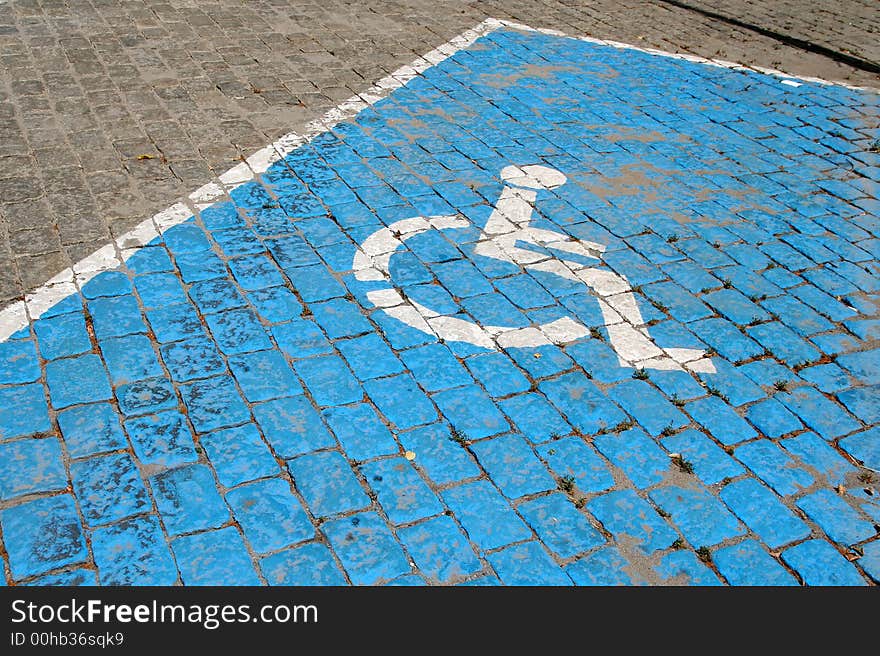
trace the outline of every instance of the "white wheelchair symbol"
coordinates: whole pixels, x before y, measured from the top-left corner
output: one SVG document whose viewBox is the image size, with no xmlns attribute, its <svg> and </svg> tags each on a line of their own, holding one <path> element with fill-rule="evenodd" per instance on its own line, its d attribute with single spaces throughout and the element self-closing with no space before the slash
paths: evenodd
<svg viewBox="0 0 880 656">
<path fill-rule="evenodd" d="M 592 290 L 599 305 L 610 345 L 615 351 L 621 366 L 665 370 L 682 369 L 682 365 L 695 372 L 715 373 L 715 368 L 703 350 L 684 348 L 659 348 L 651 338 L 626 277 L 606 269 L 595 268 L 571 259 L 553 257 L 546 252 L 552 250 L 600 261 L 606 246 L 552 231 L 530 227 L 537 190 L 552 190 L 564 184 L 567 178 L 557 170 L 540 165 L 506 166 L 500 174 L 505 186 L 475 246 L 475 254 L 583 283 Z M 471 222 L 460 214 L 405 219 L 378 230 L 364 240 L 355 254 L 352 267 L 357 281 L 386 282 L 385 287 L 368 291 L 367 298 L 373 305 L 406 325 L 447 341 L 458 341 L 493 350 L 569 343 L 590 334 L 590 329 L 568 316 L 530 327 L 483 325 L 457 317 L 443 315 L 403 295 L 391 284 L 390 263 L 392 256 L 408 239 L 432 229 L 443 230 L 469 227 Z M 537 245 L 542 251 L 530 250 L 522 245 Z"/>
</svg>

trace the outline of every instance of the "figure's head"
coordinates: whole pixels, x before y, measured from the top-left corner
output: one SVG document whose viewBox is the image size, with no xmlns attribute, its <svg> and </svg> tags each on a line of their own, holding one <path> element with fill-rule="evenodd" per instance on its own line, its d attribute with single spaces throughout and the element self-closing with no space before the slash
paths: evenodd
<svg viewBox="0 0 880 656">
<path fill-rule="evenodd" d="M 567 181 L 565 175 L 555 169 L 541 165 L 535 165 L 515 166 L 511 165 L 503 168 L 500 174 L 503 181 L 507 184 L 530 189 L 540 189 L 551 190 L 559 187 Z"/>
</svg>

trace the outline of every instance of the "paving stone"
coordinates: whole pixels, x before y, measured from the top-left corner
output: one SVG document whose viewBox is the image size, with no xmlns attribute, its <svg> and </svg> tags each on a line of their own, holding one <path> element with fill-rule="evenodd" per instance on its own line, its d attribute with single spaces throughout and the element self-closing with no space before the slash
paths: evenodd
<svg viewBox="0 0 880 656">
<path fill-rule="evenodd" d="M 742 467 L 702 432 L 693 429 L 689 429 L 672 436 L 667 437 L 662 440 L 662 445 L 670 454 L 677 453 L 687 462 L 691 464 L 696 475 L 705 485 L 713 485 L 729 478 L 733 478 L 745 472 Z"/>
<path fill-rule="evenodd" d="M 855 568 L 836 550 L 827 541 L 814 539 L 802 543 L 788 549 L 782 553 L 783 560 L 799 574 L 806 585 L 815 586 L 861 586 L 866 584 Z"/>
<path fill-rule="evenodd" d="M 532 534 L 499 492 L 488 481 L 478 481 L 445 490 L 442 495 L 443 499 L 454 514 L 472 541 L 482 550 L 491 550 L 518 541 L 530 538 Z"/>
<path fill-rule="evenodd" d="M 519 505 L 518 510 L 545 545 L 559 557 L 565 559 L 573 557 L 582 552 L 590 550 L 605 543 L 604 539 L 583 514 L 577 510 L 572 502 L 562 494 L 554 493 Z"/>
<path fill-rule="evenodd" d="M 431 425 L 401 433 L 399 438 L 404 448 L 416 454 L 415 464 L 424 471 L 435 484 L 444 485 L 480 475 L 481 471 L 467 449 L 453 441 L 450 428 L 443 424 L 431 424 Z"/>
<path fill-rule="evenodd" d="M 524 439 L 517 435 L 506 435 L 472 444 L 471 449 L 480 464 L 486 471 L 505 496 L 514 499 L 525 495 L 555 489 L 556 483 Z"/>
<path fill-rule="evenodd" d="M 690 489 L 674 486 L 656 488 L 649 495 L 658 506 L 671 515 L 671 520 L 682 532 L 687 540 L 695 547 L 710 546 L 743 533 L 743 526 L 723 506 L 716 497 L 701 489 Z"/>
<path fill-rule="evenodd" d="M 222 526 L 230 519 L 229 513 L 217 489 L 209 468 L 204 465 L 196 464 L 166 471 L 150 478 L 150 483 L 158 509 L 165 527 L 169 534 L 173 535 Z"/>
<path fill-rule="evenodd" d="M 566 572 L 577 586 L 597 586 L 630 585 L 634 582 L 631 576 L 626 570 L 631 565 L 623 558 L 615 547 L 606 547 L 584 558 L 571 563 L 564 568 Z"/>
<path fill-rule="evenodd" d="M 157 465 L 165 467 L 172 467 L 197 461 L 197 455 L 193 441 L 192 433 L 183 415 L 175 411 L 167 411 L 126 420 L 124 424 L 135 454 L 140 462 L 146 465 Z"/>
<path fill-rule="evenodd" d="M 863 541 L 875 535 L 876 531 L 871 523 L 861 517 L 859 513 L 838 494 L 826 489 L 822 489 L 801 498 L 797 504 L 804 512 L 826 532 L 831 539 L 837 542 L 848 545 Z"/>
<path fill-rule="evenodd" d="M 663 481 L 670 467 L 670 459 L 657 443 L 637 427 L 622 432 L 601 435 L 594 438 L 593 443 L 600 452 L 619 468 L 640 488 L 646 488 Z"/>
<path fill-rule="evenodd" d="M 718 578 L 706 565 L 702 563 L 692 551 L 677 550 L 662 556 L 658 564 L 654 569 L 661 578 L 668 583 L 673 582 L 679 585 L 710 586 L 720 585 Z"/>
<path fill-rule="evenodd" d="M 649 503 L 630 490 L 619 490 L 597 497 L 587 503 L 587 510 L 600 521 L 607 531 L 624 540 L 631 540 L 647 555 L 668 548 L 678 538 L 677 534 Z"/>
<path fill-rule="evenodd" d="M 254 424 L 244 424 L 244 425 L 212 432 L 202 436 L 200 441 L 222 486 L 230 488 L 245 482 L 278 474 L 280 469 L 271 452 Z"/>
<path fill-rule="evenodd" d="M 480 571 L 482 567 L 466 537 L 450 517 L 442 515 L 418 524 L 400 529 L 399 534 L 402 542 L 422 573 L 430 579 L 442 583 L 448 583 L 458 578 L 465 577 Z"/>
<path fill-rule="evenodd" d="M 57 496 L 41 498 L 0 510 L 0 527 L 3 531 L 5 545 L 11 574 L 15 580 L 41 574 L 51 569 L 87 560 L 87 552 L 81 524 L 79 520 L 72 495 L 65 494 Z"/>
<path fill-rule="evenodd" d="M 346 581 L 342 572 L 337 565 L 327 547 L 317 542 L 312 542 L 291 549 L 285 550 L 263 558 L 260 563 L 262 573 L 269 585 L 287 586 L 300 585 L 325 585 L 330 586 L 345 585 Z"/>
<path fill-rule="evenodd" d="M 717 549 L 713 554 L 713 562 L 730 585 L 739 586 L 788 586 L 799 585 L 794 577 L 789 573 L 756 541 L 750 539 L 737 544 Z"/>
<path fill-rule="evenodd" d="M 443 508 L 436 496 L 425 483 L 410 463 L 404 458 L 398 457 L 371 462 L 362 466 L 361 470 L 368 484 L 376 493 L 379 503 L 392 523 L 396 525 L 408 523 L 427 517 L 441 513 Z"/>
<path fill-rule="evenodd" d="M 100 581 L 102 585 L 157 585 L 164 586 L 173 585 L 178 579 L 177 567 L 155 516 L 151 515 L 127 520 L 92 531 L 92 548 L 97 566 L 100 572 Z"/>
<path fill-rule="evenodd" d="M 128 452 L 97 457 L 72 463 L 70 467 L 73 488 L 80 501 L 82 512 L 87 524 L 91 526 L 113 522 L 151 509 L 150 499 L 137 467 Z"/>
<path fill-rule="evenodd" d="M 585 493 L 601 492 L 614 486 L 614 479 L 607 465 L 591 446 L 587 444 L 579 437 L 571 436 L 541 445 L 537 449 L 538 455 L 545 460 L 553 473 L 560 479 L 571 477 L 577 489 Z"/>
<path fill-rule="evenodd" d="M 300 503 L 292 493 L 288 482 L 279 478 L 270 478 L 246 484 L 226 492 L 226 499 L 247 540 L 256 552 L 263 553 L 276 550 L 313 537 L 315 531 Z"/>
<path fill-rule="evenodd" d="M 66 489 L 68 484 L 59 439 L 52 437 L 43 439 L 24 439 L 0 444 L 0 501 L 6 502 L 22 495 Z"/>
<path fill-rule="evenodd" d="M 370 501 L 347 462 L 340 453 L 333 451 L 326 451 L 302 456 L 287 462 L 296 487 L 304 497 L 309 509 L 315 516 L 322 517 L 362 508 L 369 505 Z"/>
<path fill-rule="evenodd" d="M 253 414 L 267 441 L 278 456 L 287 458 L 321 449 L 336 447 L 336 442 L 321 420 L 320 416 L 307 398 L 303 395 L 291 396 L 253 405 Z"/>
<path fill-rule="evenodd" d="M 201 586 L 224 586 L 259 585 L 260 581 L 255 571 L 240 534 L 232 526 L 220 529 L 181 537 L 172 542 L 172 547 L 180 568 L 183 584 Z"/>
<path fill-rule="evenodd" d="M 797 517 L 768 489 L 752 478 L 747 478 L 726 485 L 720 492 L 720 498 L 763 542 L 774 550 L 792 542 L 808 537 L 811 532 L 808 526 Z"/>
<path fill-rule="evenodd" d="M 358 585 L 373 585 L 390 580 L 410 571 L 410 566 L 401 548 L 384 522 L 374 512 L 367 512 L 327 522 L 322 526 L 353 584 Z"/>
<path fill-rule="evenodd" d="M 529 585 L 571 585 L 571 580 L 535 541 L 514 545 L 493 553 L 487 557 L 504 585 L 522 586 Z"/>
</svg>

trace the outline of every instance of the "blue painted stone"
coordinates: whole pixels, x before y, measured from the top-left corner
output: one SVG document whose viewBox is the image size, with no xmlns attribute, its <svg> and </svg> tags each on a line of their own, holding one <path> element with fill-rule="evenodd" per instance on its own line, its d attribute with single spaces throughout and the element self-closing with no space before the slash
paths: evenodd
<svg viewBox="0 0 880 656">
<path fill-rule="evenodd" d="M 229 520 L 229 513 L 218 491 L 210 470 L 206 465 L 196 464 L 166 471 L 151 477 L 150 482 L 158 509 L 168 534 L 173 535 L 222 526 Z"/>
<path fill-rule="evenodd" d="M 399 452 L 399 447 L 393 436 L 381 421 L 370 405 L 361 403 L 351 406 L 341 406 L 325 409 L 322 414 L 348 457 L 358 462 L 375 457 Z"/>
<path fill-rule="evenodd" d="M 189 222 L 185 222 L 174 226 L 164 232 L 162 237 L 169 251 L 176 256 L 178 254 L 202 252 L 211 250 L 211 246 L 203 230 L 199 227 Z"/>
<path fill-rule="evenodd" d="M 108 375 L 99 357 L 94 354 L 88 354 L 70 358 L 53 361 L 46 364 L 46 377 L 51 402 L 54 408 L 61 409 L 72 405 L 110 399 L 112 395 L 108 381 Z"/>
<path fill-rule="evenodd" d="M 747 478 L 726 485 L 720 492 L 721 499 L 759 538 L 771 548 L 776 549 L 795 541 L 808 537 L 811 532 L 809 527 L 790 510 L 768 489 L 752 478 Z"/>
<path fill-rule="evenodd" d="M 216 376 L 181 386 L 181 394 L 188 411 L 189 418 L 198 433 L 208 432 L 224 427 L 246 422 L 250 420 L 250 413 L 236 389 L 233 380 L 230 376 Z"/>
<path fill-rule="evenodd" d="M 521 504 L 518 509 L 526 521 L 535 531 L 541 541 L 560 558 L 566 559 L 604 544 L 604 538 L 590 523 L 586 516 L 577 510 L 572 502 L 562 494 L 555 493 Z"/>
<path fill-rule="evenodd" d="M 695 547 L 714 545 L 724 540 L 740 535 L 744 532 L 744 528 L 736 519 L 720 502 L 717 498 L 704 489 L 690 489 L 674 486 L 656 488 L 649 494 L 653 501 L 661 508 L 670 514 L 672 523 L 678 527 L 691 545 Z"/>
<path fill-rule="evenodd" d="M 369 381 L 364 384 L 364 389 L 385 417 L 399 429 L 403 430 L 436 421 L 438 415 L 433 405 L 425 393 L 420 390 L 412 376 L 405 374 Z"/>
<path fill-rule="evenodd" d="M 567 419 L 574 426 L 585 434 L 590 435 L 616 426 L 625 420 L 626 416 L 614 403 L 583 375 L 575 373 L 569 373 L 541 383 L 539 388 Z"/>
<path fill-rule="evenodd" d="M 847 545 L 855 544 L 874 536 L 876 532 L 871 522 L 865 519 L 840 495 L 828 489 L 822 489 L 801 498 L 797 503 L 798 507 L 806 513 L 808 517 L 818 524 L 832 540 Z"/>
<path fill-rule="evenodd" d="M 531 533 L 506 500 L 489 482 L 480 480 L 449 489 L 443 492 L 442 496 L 447 505 L 453 512 L 473 542 L 477 544 L 484 551 L 496 548 L 531 537 Z"/>
<path fill-rule="evenodd" d="M 868 425 L 880 423 L 880 385 L 873 385 L 868 387 L 862 387 L 851 389 L 838 393 L 837 397 L 847 410 Z"/>
<path fill-rule="evenodd" d="M 845 435 L 859 428 L 859 424 L 838 405 L 828 399 L 812 387 L 802 387 L 790 392 L 775 395 L 787 408 L 800 417 L 803 422 L 822 437 L 829 440 Z"/>
<path fill-rule="evenodd" d="M 0 510 L 0 523 L 12 578 L 16 580 L 40 574 L 52 569 L 84 561 L 88 556 L 82 529 L 73 498 L 69 493 L 56 496 L 38 499 Z"/>
<path fill-rule="evenodd" d="M 630 585 L 634 584 L 631 575 L 625 570 L 631 566 L 621 555 L 615 547 L 607 547 L 597 551 L 589 556 L 571 563 L 564 568 L 566 572 L 577 586 L 595 586 Z"/>
<path fill-rule="evenodd" d="M 593 440 L 594 446 L 615 465 L 622 469 L 638 488 L 646 488 L 658 483 L 664 479 L 670 468 L 670 459 L 657 443 L 637 427 L 618 433 L 611 433 L 598 436 Z"/>
<path fill-rule="evenodd" d="M 467 372 L 444 345 L 438 344 L 430 344 L 406 351 L 402 355 L 403 361 L 419 383 L 426 391 L 433 392 L 459 386 L 469 380 Z"/>
<path fill-rule="evenodd" d="M 146 327 L 138 304 L 134 296 L 130 295 L 94 299 L 88 303 L 88 309 L 96 337 L 99 341 L 109 337 L 122 336 L 135 333 L 146 333 Z"/>
<path fill-rule="evenodd" d="M 163 375 L 163 371 L 149 339 L 145 335 L 136 334 L 118 338 L 107 339 L 100 342 L 101 352 L 110 374 L 111 380 L 114 386 Z"/>
<path fill-rule="evenodd" d="M 826 477 L 829 483 L 834 486 L 842 484 L 848 474 L 854 474 L 857 470 L 849 462 L 824 440 L 812 432 L 806 432 L 796 436 L 783 440 L 779 443 L 790 453 L 807 465 Z"/>
<path fill-rule="evenodd" d="M 17 412 L 5 412 L 0 415 L 0 440 L 5 440 L 21 436 L 45 432 L 51 430 L 51 425 L 43 386 L 39 384 L 28 385 L 0 388 L 0 407 L 7 408 L 16 408 Z"/>
<path fill-rule="evenodd" d="M 323 423 L 319 415 L 305 395 L 298 395 L 274 400 L 254 405 L 253 410 L 254 416 L 265 437 L 277 455 L 283 458 L 287 458 L 325 448 L 336 447 L 336 442 Z"/>
<path fill-rule="evenodd" d="M 122 431 L 117 411 L 109 403 L 99 403 L 72 408 L 58 413 L 57 420 L 70 457 L 77 458 L 126 447 L 125 436 Z"/>
<path fill-rule="evenodd" d="M 711 361 L 716 368 L 716 373 L 700 373 L 699 378 L 706 384 L 707 388 L 715 389 L 726 398 L 732 406 L 739 407 L 745 404 L 762 399 L 766 396 L 763 391 L 735 367 L 723 359 L 715 358 Z"/>
<path fill-rule="evenodd" d="M 271 478 L 243 485 L 227 492 L 226 498 L 234 517 L 241 527 L 245 536 L 255 552 L 262 553 L 274 551 L 292 544 L 314 537 L 315 530 L 297 498 L 292 493 L 288 482 L 279 478 Z"/>
<path fill-rule="evenodd" d="M 0 385 L 12 385 L 36 381 L 40 378 L 41 372 L 37 358 L 34 342 L 29 340 L 16 340 L 12 341 L 0 342 Z"/>
<path fill-rule="evenodd" d="M 663 447 L 671 453 L 678 453 L 693 466 L 694 472 L 699 479 L 706 485 L 713 485 L 722 481 L 727 478 L 732 478 L 744 473 L 744 469 L 702 432 L 693 429 L 689 429 L 662 440 Z"/>
<path fill-rule="evenodd" d="M 184 340 L 162 345 L 160 349 L 163 360 L 171 375 L 172 379 L 178 382 L 183 382 L 225 373 L 226 368 L 222 357 L 215 343 L 202 334 Z"/>
<path fill-rule="evenodd" d="M 558 412 L 542 395 L 533 392 L 510 397 L 499 401 L 498 404 L 510 420 L 513 426 L 533 443 L 545 442 L 554 436 L 565 435 L 571 433 L 571 428 Z"/>
<path fill-rule="evenodd" d="M 256 479 L 278 474 L 280 469 L 271 452 L 253 423 L 202 435 L 200 442 L 205 450 L 221 484 L 228 488 Z"/>
<path fill-rule="evenodd" d="M 335 344 L 360 381 L 400 373 L 405 369 L 388 346 L 377 334 L 373 333 L 356 338 L 340 341 Z"/>
<path fill-rule="evenodd" d="M 678 537 L 665 520 L 644 500 L 631 490 L 618 490 L 595 498 L 588 502 L 587 508 L 613 536 L 623 536 L 636 543 L 644 553 L 649 555 L 656 551 L 668 548 Z"/>
<path fill-rule="evenodd" d="M 60 490 L 67 487 L 67 477 L 59 441 L 54 437 L 42 439 L 25 439 L 0 444 L 0 501 L 6 502 L 19 496 L 33 493 Z"/>
<path fill-rule="evenodd" d="M 401 548 L 387 526 L 375 512 L 365 512 L 348 517 L 326 522 L 322 527 L 351 580 L 354 585 L 375 585 L 395 578 L 412 570 Z"/>
<path fill-rule="evenodd" d="M 368 484 L 376 493 L 378 500 L 389 520 L 395 525 L 409 523 L 425 517 L 441 513 L 443 508 L 436 496 L 428 487 L 410 463 L 404 458 L 397 457 L 372 462 L 362 466 L 361 470 Z"/>
<path fill-rule="evenodd" d="M 138 415 L 177 407 L 177 399 L 170 381 L 164 378 L 153 378 L 146 380 L 142 380 L 135 383 L 127 383 L 116 388 L 116 399 L 119 403 L 119 409 L 126 415 Z"/>
<path fill-rule="evenodd" d="M 766 437 L 775 438 L 801 429 L 803 425 L 799 419 L 774 398 L 770 398 L 749 407 L 746 412 L 746 418 Z"/>
<path fill-rule="evenodd" d="M 585 493 L 593 493 L 603 491 L 614 486 L 614 480 L 607 465 L 592 447 L 576 436 L 571 436 L 543 444 L 537 447 L 538 455 L 546 461 L 549 467 L 557 477 L 562 478 L 571 476 L 574 480 L 577 489 Z"/>
<path fill-rule="evenodd" d="M 679 370 L 659 370 L 650 372 L 650 380 L 655 385 L 667 396 L 673 401 L 678 400 L 687 400 L 699 397 L 705 395 L 705 389 L 687 372 Z"/>
<path fill-rule="evenodd" d="M 153 243 L 145 247 L 140 249 L 133 253 L 126 263 L 128 269 L 135 274 L 141 274 L 172 271 L 174 266 L 164 245 Z"/>
<path fill-rule="evenodd" d="M 82 312 L 75 312 L 48 318 L 42 318 L 35 321 L 33 326 L 41 356 L 48 360 L 80 354 L 91 350 L 92 346 L 86 327 L 85 318 Z"/>
<path fill-rule="evenodd" d="M 135 276 L 134 281 L 135 288 L 145 308 L 160 307 L 187 301 L 181 280 L 176 276 L 170 273 L 152 273 Z"/>
<path fill-rule="evenodd" d="M 176 411 L 168 411 L 125 420 L 125 428 L 130 438 L 135 454 L 140 462 L 147 465 L 157 465 L 165 467 L 172 467 L 197 461 L 192 434 L 183 415 Z"/>
<path fill-rule="evenodd" d="M 722 289 L 702 295 L 702 300 L 728 319 L 738 325 L 745 325 L 757 320 L 765 321 L 770 319 L 770 315 L 764 309 L 748 300 L 743 294 L 734 289 Z"/>
<path fill-rule="evenodd" d="M 181 578 L 185 585 L 204 586 L 237 586 L 260 585 L 260 582 L 240 534 L 233 526 L 178 538 L 172 542 L 172 548 L 180 568 Z"/>
<path fill-rule="evenodd" d="M 205 319 L 212 334 L 219 348 L 224 354 L 233 355 L 272 348 L 272 344 L 259 320 L 253 312 L 248 309 L 236 309 L 205 315 Z"/>
<path fill-rule="evenodd" d="M 151 309 L 146 314 L 156 339 L 160 343 L 174 342 L 182 339 L 204 335 L 204 329 L 195 308 L 191 304 L 186 303 Z"/>
<path fill-rule="evenodd" d="M 323 333 L 316 323 L 309 320 L 295 319 L 288 322 L 275 325 L 271 327 L 271 333 L 279 347 L 288 357 L 295 359 L 304 358 L 332 353 L 333 349 Z"/>
<path fill-rule="evenodd" d="M 874 541 L 863 546 L 863 556 L 857 560 L 866 573 L 876 582 L 880 582 L 880 541 Z"/>
<path fill-rule="evenodd" d="M 735 452 L 735 456 L 761 479 L 782 496 L 794 494 L 811 486 L 814 482 L 814 478 L 809 472 L 802 468 L 777 445 L 764 438 L 738 447 Z"/>
<path fill-rule="evenodd" d="M 476 380 L 481 383 L 491 397 L 495 398 L 525 391 L 530 388 L 530 383 L 520 370 L 514 365 L 511 359 L 502 353 L 488 353 L 468 358 L 465 362 L 468 369 Z M 525 432 L 523 428 L 518 429 Z"/>
<path fill-rule="evenodd" d="M 775 389 L 775 385 L 781 381 L 791 386 L 799 385 L 802 381 L 798 375 L 790 369 L 782 365 L 772 358 L 765 358 L 760 360 L 756 360 L 739 366 L 736 369 L 747 377 L 747 379 L 768 390 Z"/>
<path fill-rule="evenodd" d="M 53 574 L 44 575 L 19 584 L 25 586 L 37 586 L 41 587 L 54 586 L 62 586 L 66 587 L 77 586 L 98 586 L 97 572 L 93 569 L 79 568 L 69 570 L 66 570 Z"/>
<path fill-rule="evenodd" d="M 92 548 L 102 585 L 121 586 L 135 586 L 144 585 L 167 586 L 173 585 L 178 579 L 177 569 L 156 516 L 150 515 L 127 520 L 98 529 L 92 532 Z"/>
<path fill-rule="evenodd" d="M 404 448 L 416 454 L 415 464 L 427 474 L 436 485 L 444 485 L 480 475 L 481 471 L 468 450 L 451 439 L 451 430 L 446 424 L 434 424 L 402 433 L 398 437 Z"/>
<path fill-rule="evenodd" d="M 371 502 L 343 455 L 335 451 L 325 451 L 298 457 L 287 462 L 296 487 L 300 491 L 313 515 L 322 517 L 365 507 Z"/>
<path fill-rule="evenodd" d="M 834 363 L 826 363 L 805 368 L 800 370 L 798 374 L 802 379 L 812 384 L 821 391 L 827 393 L 833 393 L 841 391 L 848 388 L 852 383 L 849 373 Z"/>
<path fill-rule="evenodd" d="M 720 585 L 718 578 L 710 569 L 699 560 L 693 551 L 676 550 L 662 556 L 654 570 L 668 584 L 698 586 L 715 586 Z"/>
<path fill-rule="evenodd" d="M 509 350 L 508 353 L 520 368 L 534 379 L 549 377 L 573 368 L 574 363 L 568 355 L 558 347 L 553 345 L 546 345 L 532 348 L 522 349 L 518 348 Z"/>
<path fill-rule="evenodd" d="M 876 427 L 850 436 L 840 440 L 839 444 L 841 448 L 855 458 L 865 466 L 874 470 L 880 470 L 880 427 Z"/>
<path fill-rule="evenodd" d="M 137 467 L 128 452 L 96 457 L 71 463 L 71 476 L 74 490 L 79 501 L 86 523 L 92 526 L 113 522 L 151 509 L 150 499 Z"/>
<path fill-rule="evenodd" d="M 666 429 L 670 428 L 674 429 L 683 427 L 689 423 L 688 419 L 660 393 L 643 380 L 631 380 L 619 384 L 611 388 L 608 393 L 611 399 L 618 403 L 624 410 L 634 418 L 639 426 L 653 436 L 658 436 Z"/>
<path fill-rule="evenodd" d="M 85 299 L 92 299 L 104 296 L 119 296 L 132 293 L 133 289 L 130 281 L 126 274 L 120 271 L 105 271 L 100 273 L 80 288 Z"/>
<path fill-rule="evenodd" d="M 736 362 L 760 355 L 764 350 L 758 343 L 741 333 L 735 325 L 723 318 L 710 318 L 695 322 L 689 326 L 697 335 L 723 357 L 731 361 Z"/>
<path fill-rule="evenodd" d="M 300 317 L 303 307 L 291 290 L 281 286 L 251 291 L 247 296 L 261 318 L 266 322 L 275 323 L 292 320 Z"/>
<path fill-rule="evenodd" d="M 769 322 L 747 328 L 747 333 L 778 359 L 793 367 L 814 361 L 820 358 L 820 352 L 791 330 L 779 322 Z"/>
<path fill-rule="evenodd" d="M 280 272 L 270 259 L 262 255 L 249 255 L 230 259 L 228 263 L 230 271 L 243 290 L 248 291 L 260 290 L 284 284 L 284 279 Z"/>
<path fill-rule="evenodd" d="M 490 398 L 476 385 L 469 386 L 437 393 L 432 397 L 446 419 L 458 430 L 470 439 L 478 439 L 510 430 L 510 426 L 505 417 L 492 402 Z"/>
<path fill-rule="evenodd" d="M 295 548 L 282 551 L 262 559 L 259 565 L 268 585 L 285 586 L 337 586 L 346 585 L 346 580 L 327 547 L 320 543 L 312 542 Z"/>
<path fill-rule="evenodd" d="M 517 498 L 527 494 L 532 494 L 556 488 L 556 483 L 524 439 L 518 435 L 505 435 L 503 436 L 478 442 L 471 446 L 472 451 L 495 485 L 499 487 L 503 494 L 510 498 Z"/>
<path fill-rule="evenodd" d="M 712 559 L 722 576 L 733 586 L 798 586 L 796 579 L 755 540 L 749 539 L 734 545 L 720 548 L 713 553 Z"/>
<path fill-rule="evenodd" d="M 790 548 L 782 553 L 783 560 L 800 575 L 805 585 L 814 586 L 859 586 L 866 585 L 866 581 L 861 577 L 853 565 L 846 560 L 832 545 L 823 540 L 812 539 Z"/>
<path fill-rule="evenodd" d="M 514 545 L 488 555 L 487 558 L 504 584 L 516 586 L 552 586 L 571 585 L 572 581 L 566 574 L 536 542 L 527 542 L 522 544 Z"/>
<path fill-rule="evenodd" d="M 629 367 L 621 367 L 617 353 L 608 345 L 599 339 L 589 339 L 577 342 L 566 347 L 566 351 L 571 358 L 581 366 L 593 380 L 608 384 L 626 380 L 632 376 Z"/>
<path fill-rule="evenodd" d="M 844 368 L 860 381 L 867 385 L 875 385 L 880 383 L 880 348 L 867 351 L 863 351 L 849 354 L 838 357 L 836 361 L 838 365 Z"/>
<path fill-rule="evenodd" d="M 734 444 L 757 437 L 757 433 L 728 405 L 721 398 L 710 396 L 690 402 L 685 407 L 686 411 L 714 437 L 723 444 L 727 445 Z"/>
<path fill-rule="evenodd" d="M 363 314 L 363 310 L 353 302 L 338 298 L 321 303 L 315 303 L 310 306 L 315 320 L 327 334 L 330 339 L 336 339 L 356 336 L 366 333 L 373 332 L 374 328 Z"/>
<path fill-rule="evenodd" d="M 232 373 L 248 402 L 255 403 L 285 396 L 290 396 L 303 393 L 303 388 L 282 355 L 276 351 L 259 351 L 251 353 L 233 356 L 228 359 L 229 366 Z"/>
<path fill-rule="evenodd" d="M 296 372 L 300 377 L 316 402 L 320 406 L 329 406 L 346 404 L 362 400 L 363 390 L 341 358 L 334 356 L 324 356 L 297 361 L 294 365 Z"/>
<path fill-rule="evenodd" d="M 205 315 L 235 308 L 244 307 L 246 303 L 239 291 L 229 280 L 218 279 L 194 283 L 189 290 L 189 295 L 201 313 Z"/>
<path fill-rule="evenodd" d="M 420 572 L 429 579 L 441 583 L 449 583 L 480 571 L 482 566 L 461 530 L 450 517 L 442 515 L 398 531 L 400 539 L 415 562 Z"/>
<path fill-rule="evenodd" d="M 323 265 L 312 265 L 314 266 L 285 267 L 285 271 L 289 277 L 295 289 L 306 303 L 327 300 L 345 295 L 345 289 L 328 271 Z"/>
</svg>

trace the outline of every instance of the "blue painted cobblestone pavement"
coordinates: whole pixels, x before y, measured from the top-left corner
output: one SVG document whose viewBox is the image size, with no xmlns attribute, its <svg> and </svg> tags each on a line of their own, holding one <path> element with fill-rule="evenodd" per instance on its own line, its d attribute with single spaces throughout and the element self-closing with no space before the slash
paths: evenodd
<svg viewBox="0 0 880 656">
<path fill-rule="evenodd" d="M 102 273 L 0 345 L 0 523 L 4 577 L 11 584 L 528 584 L 863 585 L 880 580 L 880 429 L 878 107 L 876 94 L 815 83 L 783 84 L 779 78 L 504 28 L 485 36 L 349 121 L 340 124 L 134 254 L 123 269 Z M 565 174 L 566 184 L 535 192 L 533 225 L 605 247 L 593 265 L 628 280 L 645 332 L 657 346 L 703 351 L 711 367 L 623 365 L 593 289 L 549 273 L 475 252 L 504 184 L 499 172 L 510 165 L 540 165 Z M 567 317 L 590 330 L 572 341 L 488 346 L 420 330 L 376 305 L 376 289 L 394 289 L 408 302 L 475 326 L 536 327 Z M 352 269 L 358 244 L 407 218 L 458 216 L 457 227 L 428 229 L 398 241 L 387 262 L 390 282 L 365 279 Z M 539 259 L 558 256 L 553 246 L 528 244 Z"/>
</svg>

